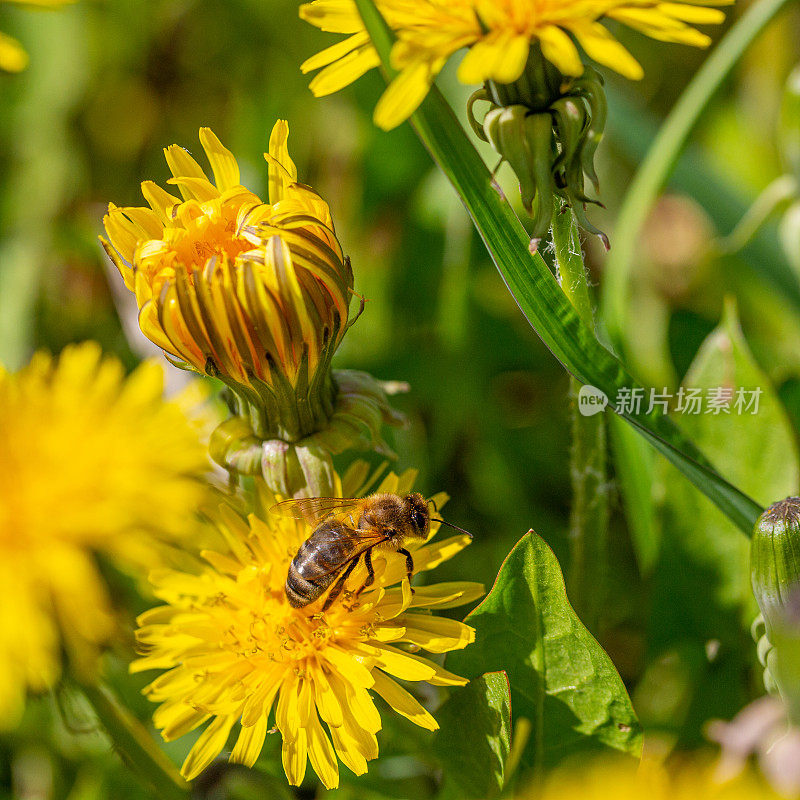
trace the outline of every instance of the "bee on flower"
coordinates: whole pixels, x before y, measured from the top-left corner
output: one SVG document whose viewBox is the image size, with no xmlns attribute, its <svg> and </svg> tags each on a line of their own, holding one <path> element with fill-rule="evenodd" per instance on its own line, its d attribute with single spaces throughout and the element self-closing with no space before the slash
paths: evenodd
<svg viewBox="0 0 800 800">
<path fill-rule="evenodd" d="M 406 120 L 424 100 L 436 77 L 453 54 L 467 48 L 457 72 L 461 83 L 480 86 L 466 108 L 471 126 L 511 165 L 520 181 L 523 204 L 534 220 L 534 242 L 547 233 L 556 197 L 573 208 L 582 227 L 607 239 L 586 218 L 582 207 L 591 200 L 584 192 L 584 175 L 598 188 L 593 159 L 604 130 L 606 110 L 602 79 L 582 54 L 632 80 L 643 77 L 642 67 L 602 23 L 614 20 L 657 40 L 705 47 L 711 40 L 693 26 L 722 23 L 725 14 L 709 5 L 726 5 L 733 0 L 658 2 L 645 0 L 429 0 L 376 0 L 376 6 L 396 36 L 390 59 L 397 74 L 377 104 L 374 116 L 377 126 L 389 130 Z M 300 16 L 320 29 L 347 37 L 305 61 L 303 72 L 319 71 L 309 86 L 315 95 L 324 96 L 345 87 L 381 63 L 353 0 L 314 0 L 301 6 Z M 490 103 L 482 122 L 475 118 L 473 108 L 478 99 Z"/>
<path fill-rule="evenodd" d="M 301 784 L 309 761 L 326 788 L 339 786 L 339 760 L 357 776 L 367 771 L 367 762 L 378 757 L 378 737 L 383 724 L 373 696 L 381 696 L 392 710 L 429 731 L 438 727 L 433 715 L 399 682 L 425 681 L 436 686 L 459 686 L 467 683 L 418 651 L 437 654 L 467 647 L 474 639 L 474 630 L 461 622 L 435 616 L 430 611 L 467 604 L 483 594 L 483 586 L 469 582 L 419 586 L 412 592 L 407 577 L 405 556 L 392 550 L 380 550 L 371 565 L 375 577 L 362 592 L 342 591 L 326 606 L 323 598 L 302 606 L 289 601 L 286 586 L 290 563 L 313 530 L 304 520 L 272 514 L 252 515 L 245 521 L 225 506 L 216 521 L 229 546 L 229 553 L 204 552 L 209 567 L 199 576 L 164 570 L 152 575 L 157 595 L 168 603 L 140 616 L 137 637 L 142 657 L 131 666 L 135 672 L 152 669 L 167 670 L 144 689 L 146 696 L 160 704 L 153 719 L 168 742 L 206 725 L 184 762 L 181 773 L 188 779 L 196 778 L 224 750 L 233 730 L 236 737 L 228 760 L 252 767 L 273 724 L 281 734 L 283 766 L 290 784 Z M 433 521 L 428 540 L 409 543 L 416 573 L 427 571 L 459 552 L 470 542 L 465 534 L 431 542 L 439 526 Z M 363 495 L 374 480 L 363 462 L 358 462 L 336 483 L 337 497 Z M 410 493 L 415 472 L 387 475 L 376 491 L 402 495 Z M 266 509 L 280 499 L 259 483 L 259 508 Z M 367 573 L 363 561 L 351 576 L 353 586 L 366 584 Z M 440 494 L 432 499 L 440 505 L 446 498 Z"/>
<path fill-rule="evenodd" d="M 97 564 L 98 557 L 138 577 L 169 561 L 169 549 L 194 538 L 200 527 L 192 521 L 192 512 L 210 499 L 206 476 L 210 467 L 201 433 L 184 402 L 163 400 L 163 370 L 153 362 L 142 364 L 127 378 L 118 359 L 103 356 L 95 342 L 66 348 L 57 359 L 39 352 L 27 367 L 13 374 L 0 369 L 0 582 L 7 600 L 0 604 L 0 728 L 14 726 L 23 711 L 26 691 L 41 692 L 54 687 L 65 669 L 83 681 L 94 680 L 99 652 L 118 632 L 115 605 Z"/>
<path fill-rule="evenodd" d="M 352 321 L 353 272 L 337 238 L 328 204 L 310 188 L 298 181 L 297 169 L 288 152 L 288 124 L 280 119 L 271 132 L 268 154 L 269 194 L 267 203 L 241 184 L 238 162 L 209 128 L 200 129 L 200 140 L 212 169 L 213 183 L 188 151 L 174 144 L 164 151 L 179 197 L 146 180 L 141 186 L 148 207 L 110 207 L 104 223 L 108 239 L 100 239 L 138 303 L 140 327 L 145 336 L 161 348 L 172 364 L 220 379 L 230 390 L 233 417 L 221 426 L 211 442 L 212 457 L 229 470 L 249 474 L 263 473 L 279 491 L 298 484 L 284 475 L 289 468 L 299 475 L 330 472 L 329 455 L 352 446 L 386 448 L 379 434 L 383 422 L 398 422 L 379 383 L 363 372 L 331 370 L 331 359 Z M 329 474 L 309 481 L 317 494 L 329 493 Z M 292 445 L 291 466 L 282 453 Z"/>
</svg>

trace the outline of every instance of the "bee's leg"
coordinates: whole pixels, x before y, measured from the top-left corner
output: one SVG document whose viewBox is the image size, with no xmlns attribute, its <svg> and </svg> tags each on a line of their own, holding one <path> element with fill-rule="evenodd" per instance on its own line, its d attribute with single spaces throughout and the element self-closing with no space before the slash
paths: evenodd
<svg viewBox="0 0 800 800">
<path fill-rule="evenodd" d="M 345 582 L 355 568 L 360 558 L 356 557 L 350 564 L 341 575 L 331 589 L 325 602 L 322 608 L 322 612 L 327 611 L 334 601 L 341 593 L 344 587 Z"/>
<path fill-rule="evenodd" d="M 357 599 L 363 591 L 373 584 L 375 577 L 375 573 L 372 562 L 372 548 L 365 550 L 363 557 L 364 557 L 364 562 L 368 575 L 361 587 L 355 592 L 355 599 Z"/>
<path fill-rule="evenodd" d="M 414 567 L 414 563 L 413 558 L 410 552 L 404 548 L 399 548 L 397 552 L 405 556 L 406 562 L 407 576 L 410 584 L 410 582 L 413 576 Z M 414 590 L 412 586 L 412 594 Z"/>
</svg>

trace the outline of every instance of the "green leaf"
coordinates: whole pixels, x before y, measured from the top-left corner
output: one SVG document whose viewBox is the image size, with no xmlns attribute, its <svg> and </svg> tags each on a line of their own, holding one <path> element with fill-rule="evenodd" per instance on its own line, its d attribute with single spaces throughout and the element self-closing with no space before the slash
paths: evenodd
<svg viewBox="0 0 800 800">
<path fill-rule="evenodd" d="M 532 731 L 521 760 L 523 765 L 534 770 L 552 766 L 577 753 L 618 751 L 640 757 L 642 743 L 640 727 L 623 683 L 607 654 L 587 631 L 568 602 L 560 568 L 551 548 L 531 530 L 519 542 L 504 561 L 491 593 L 465 620 L 476 628 L 476 643 L 465 650 L 452 653 L 447 658 L 447 667 L 466 677 L 476 677 L 487 671 L 505 670 L 510 680 L 513 714 L 531 720 Z"/>
<path fill-rule="evenodd" d="M 711 99 L 749 46 L 771 20 L 788 4 L 790 0 L 760 0 L 751 5 L 716 47 L 683 93 L 660 130 L 626 194 L 615 230 L 615 245 L 605 266 L 605 284 L 603 296 L 603 318 L 613 342 L 618 345 L 624 345 L 626 338 L 635 335 L 636 325 L 629 317 L 628 300 L 632 274 L 636 263 L 636 250 L 641 228 L 688 138 Z"/>
<path fill-rule="evenodd" d="M 511 720 L 511 706 L 508 677 L 504 672 L 491 672 L 473 680 L 466 686 L 454 692 L 436 714 L 440 727 L 434 739 L 434 752 L 443 766 L 445 778 L 445 796 L 449 793 L 464 800 L 490 800 L 498 796 L 504 784 L 504 769 L 510 750 Z"/>
<path fill-rule="evenodd" d="M 505 282 L 523 313 L 542 340 L 556 357 L 581 383 L 592 385 L 605 393 L 611 406 L 658 450 L 676 465 L 690 481 L 706 494 L 749 536 L 762 508 L 719 476 L 705 458 L 671 421 L 654 409 L 649 413 L 621 408 L 617 402 L 619 390 L 639 386 L 622 365 L 598 340 L 594 334 L 582 321 L 539 254 L 531 254 L 527 234 L 512 210 L 493 186 L 491 175 L 441 94 L 434 86 L 412 120 L 418 135 L 460 196 Z M 391 33 L 371 0 L 356 0 L 357 7 L 383 62 L 384 71 L 389 78 L 396 74 L 390 65 Z"/>
<path fill-rule="evenodd" d="M 729 714 L 743 693 L 755 653 L 746 631 L 757 611 L 750 586 L 749 567 L 749 545 L 724 515 L 704 498 L 676 479 L 675 469 L 660 460 L 656 470 L 656 485 L 670 489 L 664 493 L 659 520 L 663 533 L 651 618 L 650 647 L 654 656 L 679 651 L 695 686 L 695 704 L 702 704 L 702 712 L 690 710 L 685 735 L 699 741 L 702 719 Z M 791 424 L 768 379 L 755 362 L 742 335 L 733 303 L 728 302 L 723 320 L 702 345 L 683 382 L 686 387 L 706 392 L 722 387 L 734 392 L 730 413 L 682 413 L 683 426 L 724 471 L 765 505 L 796 492 L 799 477 L 797 448 Z M 734 406 L 736 390 L 761 390 L 757 414 L 737 413 Z M 719 684 L 711 678 L 717 670 L 729 671 L 724 691 L 705 692 L 696 688 L 704 682 Z M 714 642 L 714 658 L 710 661 L 704 651 L 707 642 Z M 667 724 L 681 723 L 671 714 Z"/>
</svg>

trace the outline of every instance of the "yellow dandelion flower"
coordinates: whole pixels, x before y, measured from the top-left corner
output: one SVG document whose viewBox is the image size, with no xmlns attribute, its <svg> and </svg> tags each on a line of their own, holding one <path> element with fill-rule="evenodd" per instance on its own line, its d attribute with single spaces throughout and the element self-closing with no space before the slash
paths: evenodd
<svg viewBox="0 0 800 800">
<path fill-rule="evenodd" d="M 707 5 L 726 5 L 733 0 L 696 0 L 661 2 L 654 0 L 377 0 L 378 8 L 398 38 L 392 52 L 393 66 L 401 72 L 380 100 L 375 112 L 375 122 L 384 129 L 393 128 L 409 117 L 420 104 L 445 63 L 458 49 L 469 48 L 458 70 L 458 79 L 467 84 L 479 84 L 489 80 L 505 84 L 515 82 L 523 73 L 531 47 L 538 44 L 544 56 L 566 76 L 579 76 L 584 70 L 577 44 L 589 57 L 631 79 L 642 78 L 642 67 L 600 22 L 606 19 L 618 21 L 657 40 L 707 47 L 711 39 L 692 26 L 722 23 L 724 13 Z M 317 97 L 337 91 L 380 63 L 353 0 L 315 0 L 300 7 L 301 17 L 323 30 L 349 36 L 306 61 L 302 66 L 304 72 L 322 69 L 310 85 Z"/>
<path fill-rule="evenodd" d="M 417 587 L 413 594 L 406 579 L 405 557 L 389 550 L 374 557 L 375 583 L 357 599 L 346 590 L 323 612 L 324 597 L 304 608 L 292 608 L 284 589 L 290 562 L 311 531 L 307 523 L 270 514 L 245 522 L 229 509 L 221 512 L 219 525 L 230 546 L 230 553 L 204 553 L 210 566 L 199 576 L 164 570 L 153 575 L 157 595 L 169 604 L 142 614 L 137 637 L 143 657 L 134 663 L 131 670 L 168 669 L 144 690 L 150 699 L 161 704 L 153 717 L 165 740 L 173 740 L 208 722 L 186 759 L 181 771 L 188 780 L 196 777 L 223 751 L 234 727 L 236 734 L 229 761 L 253 766 L 273 723 L 282 736 L 282 762 L 291 785 L 301 784 L 309 761 L 326 788 L 339 785 L 339 760 L 357 775 L 367 771 L 367 762 L 377 757 L 381 717 L 372 694 L 382 697 L 392 709 L 427 730 L 437 729 L 435 718 L 398 681 L 425 681 L 438 686 L 459 686 L 467 682 L 416 652 L 441 653 L 467 646 L 474 639 L 474 630 L 460 622 L 431 615 L 430 609 L 455 607 L 479 598 L 484 587 L 473 583 L 452 583 Z M 416 572 L 427 571 L 459 552 L 470 540 L 464 535 L 411 545 Z M 336 481 L 338 496 L 356 496 L 368 470 L 362 462 Z M 411 491 L 414 472 L 387 476 L 377 490 L 402 494 Z M 366 572 L 362 564 L 352 575 L 352 587 L 363 583 Z M 262 508 L 279 499 L 262 488 Z"/>
<path fill-rule="evenodd" d="M 0 604 L 0 727 L 14 724 L 23 709 L 26 687 L 40 692 L 54 685 L 60 675 L 62 649 L 67 652 L 74 668 L 89 676 L 100 647 L 115 630 L 112 602 L 96 564 L 96 555 L 106 556 L 123 568 L 150 570 L 159 563 L 161 542 L 173 542 L 192 533 L 189 514 L 206 496 L 204 477 L 209 464 L 199 434 L 180 404 L 162 400 L 163 371 L 156 363 L 145 363 L 127 378 L 119 360 L 103 356 L 95 342 L 66 348 L 57 361 L 41 352 L 16 375 L 0 370 L 0 580 L 6 600 Z"/>
<path fill-rule="evenodd" d="M 25 69 L 29 60 L 28 56 L 21 44 L 11 36 L 0 32 L 0 70 L 8 72 L 19 72 Z M 0 0 L 0 2 L 10 3 L 39 8 L 56 8 L 73 2 L 76 0 Z"/>
<path fill-rule="evenodd" d="M 645 760 L 638 767 L 629 762 L 609 760 L 596 760 L 587 764 L 572 764 L 550 776 L 544 785 L 536 785 L 518 796 L 520 800 L 616 800 L 697 800 L 779 800 L 779 796 L 749 769 L 731 779 L 721 779 L 713 768 L 701 763 L 680 763 L 664 765 Z"/>
<path fill-rule="evenodd" d="M 298 430 L 289 431 L 288 439 L 311 431 L 330 415 L 335 392 L 330 375 L 330 360 L 346 329 L 354 277 L 336 236 L 328 205 L 314 191 L 297 181 L 297 170 L 287 150 L 288 124 L 280 120 L 272 131 L 269 147 L 269 200 L 268 204 L 240 184 L 240 171 L 235 159 L 208 127 L 200 130 L 200 140 L 212 168 L 214 183 L 187 151 L 175 144 L 164 151 L 181 199 L 148 180 L 141 187 L 149 207 L 110 208 L 103 222 L 109 239 L 103 243 L 140 307 L 139 325 L 144 334 L 161 348 L 172 362 L 222 379 L 262 413 L 259 435 L 270 433 L 286 397 L 296 396 L 301 411 L 314 419 L 297 419 Z"/>
</svg>

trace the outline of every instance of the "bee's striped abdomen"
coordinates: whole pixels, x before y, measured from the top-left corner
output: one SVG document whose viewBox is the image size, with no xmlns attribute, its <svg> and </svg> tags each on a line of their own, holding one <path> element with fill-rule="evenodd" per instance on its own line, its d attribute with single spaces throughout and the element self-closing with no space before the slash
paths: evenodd
<svg viewBox="0 0 800 800">
<path fill-rule="evenodd" d="M 342 523 L 331 520 L 322 523 L 302 545 L 290 565 L 285 586 L 285 591 L 290 604 L 297 608 L 308 605 L 316 600 L 331 584 L 352 555 L 356 542 L 348 533 L 347 529 Z"/>
</svg>

